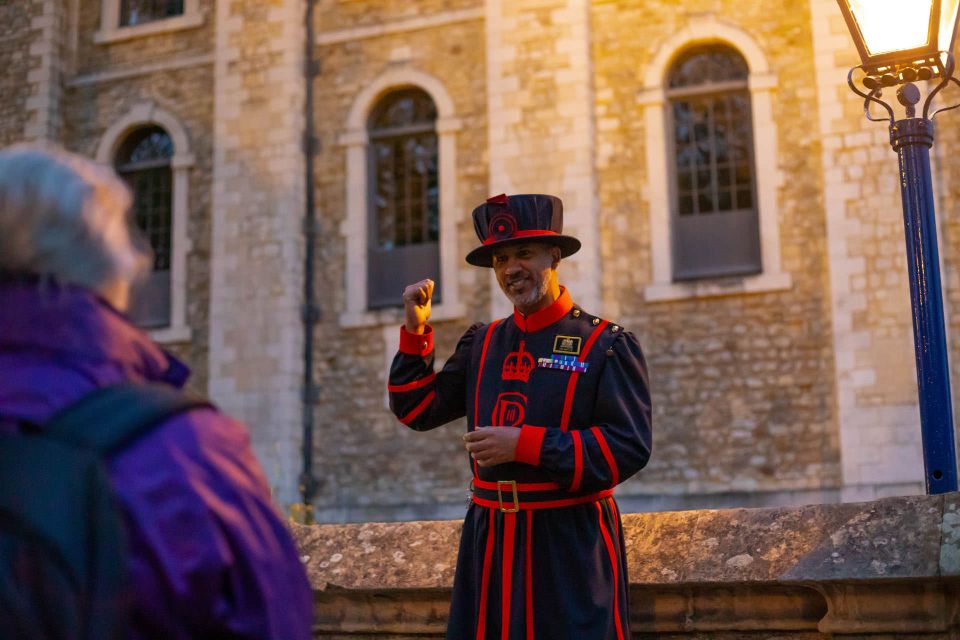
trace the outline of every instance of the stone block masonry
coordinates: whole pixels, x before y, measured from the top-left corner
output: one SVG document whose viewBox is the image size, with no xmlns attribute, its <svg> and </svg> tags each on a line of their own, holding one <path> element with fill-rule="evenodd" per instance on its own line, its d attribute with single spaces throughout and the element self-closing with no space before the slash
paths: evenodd
<svg viewBox="0 0 960 640">
<path fill-rule="evenodd" d="M 302 155 L 303 101 L 304 1 L 263 2 L 252 0 L 224 0 L 216 4 L 216 27 L 213 174 L 209 391 L 212 398 L 227 412 L 242 419 L 249 425 L 253 445 L 268 474 L 278 503 L 285 505 L 298 501 L 297 478 L 300 469 L 302 356 L 303 332 L 301 320 L 303 246 L 301 232 L 304 209 L 304 160 Z"/>
<path fill-rule="evenodd" d="M 784 508 L 635 514 L 623 516 L 630 588 L 630 624 L 635 638 L 718 640 L 774 639 L 779 640 L 859 640 L 889 638 L 917 640 L 954 640 L 960 632 L 960 493 L 855 503 Z M 396 639 L 444 636 L 461 523 L 445 521 L 387 524 L 292 526 L 315 593 L 315 638 L 387 637 Z"/>
</svg>

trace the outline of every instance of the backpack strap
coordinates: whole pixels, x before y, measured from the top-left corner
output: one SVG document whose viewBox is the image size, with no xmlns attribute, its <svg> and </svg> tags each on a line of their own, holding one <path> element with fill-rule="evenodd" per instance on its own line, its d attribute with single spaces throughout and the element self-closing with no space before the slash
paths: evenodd
<svg viewBox="0 0 960 640">
<path fill-rule="evenodd" d="M 58 441 L 97 452 L 101 456 L 106 456 L 123 448 L 165 419 L 195 408 L 214 408 L 209 401 L 198 396 L 158 383 L 141 384 L 129 382 L 98 389 L 58 412 L 46 424 L 43 434 Z"/>
</svg>

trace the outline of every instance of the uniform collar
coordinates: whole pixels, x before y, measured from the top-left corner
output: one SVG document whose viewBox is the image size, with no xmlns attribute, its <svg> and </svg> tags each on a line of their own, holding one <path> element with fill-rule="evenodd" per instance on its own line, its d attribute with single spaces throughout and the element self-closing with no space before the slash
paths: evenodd
<svg viewBox="0 0 960 640">
<path fill-rule="evenodd" d="M 561 295 L 549 306 L 526 316 L 514 307 L 513 319 L 522 332 L 529 333 L 536 332 L 553 324 L 566 315 L 573 307 L 573 302 L 566 288 L 560 285 Z"/>
</svg>

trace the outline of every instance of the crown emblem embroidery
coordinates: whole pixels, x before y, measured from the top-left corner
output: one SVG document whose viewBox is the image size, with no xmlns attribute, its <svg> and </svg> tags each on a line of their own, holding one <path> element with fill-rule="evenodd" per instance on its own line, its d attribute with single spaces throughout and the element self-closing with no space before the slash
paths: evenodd
<svg viewBox="0 0 960 640">
<path fill-rule="evenodd" d="M 528 381 L 530 373 L 536 366 L 533 356 L 528 352 L 525 351 L 525 341 L 520 341 L 519 350 L 508 354 L 503 363 L 501 378 L 504 380 L 519 380 L 524 382 Z"/>
</svg>

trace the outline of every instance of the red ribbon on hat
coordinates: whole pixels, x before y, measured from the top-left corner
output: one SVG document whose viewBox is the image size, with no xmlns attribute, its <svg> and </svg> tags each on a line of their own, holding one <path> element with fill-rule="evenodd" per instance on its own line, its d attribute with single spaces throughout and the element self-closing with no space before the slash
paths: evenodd
<svg viewBox="0 0 960 640">
<path fill-rule="evenodd" d="M 501 238 L 489 237 L 483 241 L 483 245 L 488 245 L 500 240 L 509 239 L 540 236 L 559 235 L 558 233 L 550 230 L 521 230 L 515 232 L 508 238 Z"/>
<path fill-rule="evenodd" d="M 501 194 L 488 198 L 485 202 L 492 204 L 496 204 L 507 205 L 509 202 L 509 197 L 505 194 Z"/>
</svg>

